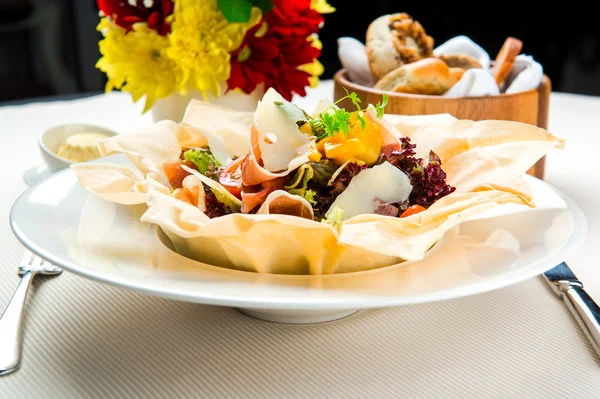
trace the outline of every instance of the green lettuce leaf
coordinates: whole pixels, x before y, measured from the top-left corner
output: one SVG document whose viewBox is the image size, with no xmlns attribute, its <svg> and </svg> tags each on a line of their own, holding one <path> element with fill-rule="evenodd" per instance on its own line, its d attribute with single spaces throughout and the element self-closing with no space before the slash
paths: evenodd
<svg viewBox="0 0 600 399">
<path fill-rule="evenodd" d="M 340 230 L 343 219 L 343 210 L 341 209 L 336 205 L 331 211 L 328 216 L 320 221 L 324 223 L 332 225 L 335 229 Z"/>
<path fill-rule="evenodd" d="M 318 162 L 311 162 L 310 165 L 314 171 L 313 182 L 321 186 L 327 186 L 329 181 L 338 168 L 334 163 L 329 160 L 325 159 Z"/>
<path fill-rule="evenodd" d="M 307 189 L 308 182 L 314 177 L 315 173 L 313 169 L 310 164 L 305 164 L 300 167 L 292 177 L 288 183 L 284 188 L 287 192 L 291 194 L 300 196 L 304 198 L 312 205 L 316 205 L 317 203 L 315 199 L 316 192 L 312 190 Z"/>
<path fill-rule="evenodd" d="M 314 171 L 310 165 L 311 164 L 303 164 L 296 172 L 288 182 L 288 183 L 284 188 L 289 191 L 291 189 L 305 190 L 307 185 L 308 181 L 314 177 Z"/>
<path fill-rule="evenodd" d="M 234 202 L 227 196 L 220 191 L 214 188 L 210 188 L 211 191 L 215 196 L 217 200 L 218 201 L 222 203 L 228 208 L 235 213 L 239 213 L 240 211 L 240 206 Z"/>
<path fill-rule="evenodd" d="M 315 191 L 309 189 L 304 192 L 303 198 L 307 200 L 312 206 L 317 205 L 317 202 L 314 197 L 315 197 L 316 193 Z"/>
<path fill-rule="evenodd" d="M 217 168 L 221 166 L 219 162 L 217 161 L 209 150 L 200 148 L 188 150 L 184 153 L 184 160 L 187 161 L 192 162 L 196 167 L 199 172 L 212 178 L 211 174 L 213 174 Z"/>
</svg>

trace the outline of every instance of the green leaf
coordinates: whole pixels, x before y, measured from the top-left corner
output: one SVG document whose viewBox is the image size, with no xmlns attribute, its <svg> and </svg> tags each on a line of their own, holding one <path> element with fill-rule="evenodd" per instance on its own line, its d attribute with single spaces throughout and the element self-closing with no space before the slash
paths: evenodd
<svg viewBox="0 0 600 399">
<path fill-rule="evenodd" d="M 308 116 L 305 111 L 300 108 L 296 105 L 289 102 L 285 102 L 275 101 L 274 104 L 276 104 L 282 112 L 284 112 L 288 118 L 294 121 L 301 126 L 300 122 L 304 122 L 309 120 Z"/>
<path fill-rule="evenodd" d="M 217 0 L 218 5 L 221 11 L 225 17 L 229 22 L 248 22 L 250 19 L 252 7 L 252 4 L 250 0 Z"/>
<path fill-rule="evenodd" d="M 307 187 L 308 181 L 312 179 L 314 175 L 314 172 L 310 164 L 303 164 L 297 171 L 288 184 L 284 187 L 289 193 L 299 195 L 303 195 Z"/>
<path fill-rule="evenodd" d="M 199 172 L 206 175 L 208 171 L 209 172 L 214 172 L 217 167 L 221 166 L 219 163 L 210 152 L 209 150 L 201 148 L 194 149 L 188 150 L 184 153 L 184 160 L 187 161 L 192 162 L 196 167 Z"/>
<path fill-rule="evenodd" d="M 357 112 L 357 118 L 361 124 L 362 129 L 364 130 L 366 126 L 366 121 L 361 111 Z"/>
<path fill-rule="evenodd" d="M 378 118 L 382 118 L 384 114 L 384 109 L 386 106 L 388 102 L 388 95 L 384 93 L 383 96 L 383 101 L 378 102 L 376 106 L 376 110 L 377 116 Z"/>
<path fill-rule="evenodd" d="M 360 107 L 361 100 L 355 92 L 350 93 L 345 88 L 347 95 L 339 99 L 333 104 L 328 107 L 323 112 L 318 115 L 321 120 L 322 126 L 322 130 L 315 134 L 315 127 L 318 122 L 311 122 L 311 126 L 315 135 L 318 140 L 334 135 L 340 132 L 346 136 L 350 131 L 352 113 L 349 112 L 342 108 L 336 107 L 336 104 L 346 99 L 350 99 L 353 104 L 358 110 L 354 112 L 357 116 L 357 120 L 361 123 L 362 130 L 366 128 L 366 122 L 363 113 L 365 110 Z M 384 112 L 384 108 L 387 104 L 388 98 L 387 94 L 383 94 L 383 102 L 378 102 L 376 109 L 378 117 L 382 117 Z"/>
<path fill-rule="evenodd" d="M 360 106 L 361 101 L 357 94 L 355 92 L 348 94 L 348 98 L 350 99 L 357 109 L 358 109 L 362 108 Z"/>
<path fill-rule="evenodd" d="M 234 202 L 231 198 L 224 194 L 220 191 L 214 188 L 210 188 L 210 189 L 214 194 L 217 200 L 218 201 L 222 203 L 228 208 L 235 213 L 239 213 L 241 208 L 238 204 Z"/>
<path fill-rule="evenodd" d="M 354 92 L 350 93 L 346 88 L 343 89 L 346 91 L 347 95 L 337 101 L 336 100 L 336 104 L 345 99 L 350 99 L 354 106 L 359 110 L 361 109 L 360 105 L 361 101 L 356 92 Z"/>
<path fill-rule="evenodd" d="M 331 114 L 327 113 L 321 113 L 320 116 L 325 134 L 328 136 L 332 136 L 336 134 L 337 133 L 335 124 L 336 125 L 334 117 Z"/>
<path fill-rule="evenodd" d="M 273 0 L 251 0 L 251 3 L 256 7 L 260 8 L 263 12 L 263 14 L 269 11 L 274 7 L 273 2 Z"/>
<path fill-rule="evenodd" d="M 323 123 L 320 119 L 311 119 L 309 122 L 311 129 L 312 133 L 319 139 L 327 136 L 327 134 L 324 128 Z"/>
<path fill-rule="evenodd" d="M 316 192 L 312 190 L 307 189 L 308 182 L 312 179 L 315 173 L 310 164 L 305 164 L 300 167 L 296 173 L 291 179 L 289 184 L 283 187 L 287 190 L 287 192 L 293 195 L 297 195 L 304 198 L 312 205 L 316 205 L 317 203 L 314 198 Z"/>
<path fill-rule="evenodd" d="M 325 187 L 337 169 L 338 168 L 332 161 L 325 159 L 318 162 L 313 162 L 310 164 L 314 172 L 313 182 L 321 186 Z"/>
<path fill-rule="evenodd" d="M 335 229 L 339 230 L 341 227 L 343 220 L 343 210 L 341 209 L 336 205 L 334 208 L 329 211 L 328 210 L 328 214 L 325 219 L 322 219 L 321 222 L 332 225 Z"/>
<path fill-rule="evenodd" d="M 345 135 L 346 137 L 350 130 L 350 126 L 349 128 L 351 118 L 351 114 L 343 109 L 334 109 L 335 126 L 335 130 L 341 132 Z"/>
<path fill-rule="evenodd" d="M 306 190 L 303 197 L 312 205 L 317 205 L 317 201 L 313 198 L 316 194 L 316 192 L 312 190 Z"/>
</svg>

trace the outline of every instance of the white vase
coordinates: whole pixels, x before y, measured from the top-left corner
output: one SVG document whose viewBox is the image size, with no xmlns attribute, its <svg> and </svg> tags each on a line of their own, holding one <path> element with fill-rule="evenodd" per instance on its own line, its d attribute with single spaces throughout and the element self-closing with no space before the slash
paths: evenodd
<svg viewBox="0 0 600 399">
<path fill-rule="evenodd" d="M 211 93 L 206 100 L 199 91 L 195 90 L 191 91 L 186 95 L 173 94 L 167 97 L 157 100 L 150 110 L 154 122 L 165 120 L 171 120 L 177 122 L 181 122 L 187 106 L 191 99 L 205 100 L 220 106 L 240 111 L 254 111 L 258 104 L 264 93 L 264 89 L 261 85 L 254 90 L 250 95 L 238 90 L 230 91 L 215 98 Z"/>
</svg>

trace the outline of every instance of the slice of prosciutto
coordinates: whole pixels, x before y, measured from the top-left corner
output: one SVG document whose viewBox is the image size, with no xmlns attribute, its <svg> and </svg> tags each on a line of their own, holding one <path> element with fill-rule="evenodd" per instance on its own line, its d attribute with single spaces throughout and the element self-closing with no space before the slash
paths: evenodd
<svg viewBox="0 0 600 399">
<path fill-rule="evenodd" d="M 191 173 L 182 168 L 182 164 L 189 168 L 193 168 L 196 166 L 191 162 L 185 161 L 187 162 L 176 161 L 178 162 L 163 163 L 163 170 L 172 189 L 177 189 L 183 187 L 182 183 L 185 178 Z"/>
<path fill-rule="evenodd" d="M 242 205 L 241 209 L 242 213 L 248 213 L 258 206 L 265 202 L 267 198 L 271 193 L 284 188 L 286 181 L 286 177 L 278 177 L 276 179 L 265 181 L 259 185 L 249 186 L 242 186 Z"/>
<path fill-rule="evenodd" d="M 295 216 L 313 220 L 314 216 L 312 207 L 307 200 L 297 195 L 290 194 L 283 190 L 277 190 L 270 193 L 256 214 L 282 214 Z"/>
<path fill-rule="evenodd" d="M 390 155 L 392 151 L 399 151 L 402 147 L 399 137 L 403 137 L 396 127 L 383 118 L 378 118 L 375 109 L 371 108 L 365 112 L 366 118 L 378 127 L 381 135 L 382 141 L 381 153 L 387 156 Z"/>
<path fill-rule="evenodd" d="M 376 209 L 374 211 L 375 215 L 376 214 L 395 217 L 398 216 L 399 210 L 398 208 L 374 196 L 373 201 L 376 205 Z"/>
</svg>

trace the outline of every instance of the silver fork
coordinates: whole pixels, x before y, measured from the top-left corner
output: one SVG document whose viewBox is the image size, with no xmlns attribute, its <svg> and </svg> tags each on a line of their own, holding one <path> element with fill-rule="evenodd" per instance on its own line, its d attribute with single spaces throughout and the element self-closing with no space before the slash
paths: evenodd
<svg viewBox="0 0 600 399">
<path fill-rule="evenodd" d="M 38 256 L 26 250 L 18 269 L 18 274 L 22 276 L 19 284 L 8 305 L 0 318 L 0 376 L 8 374 L 16 370 L 20 366 L 22 347 L 22 323 L 25 303 L 29 286 L 34 277 L 38 274 L 47 275 L 59 275 L 63 270 L 47 262 Z"/>
</svg>

